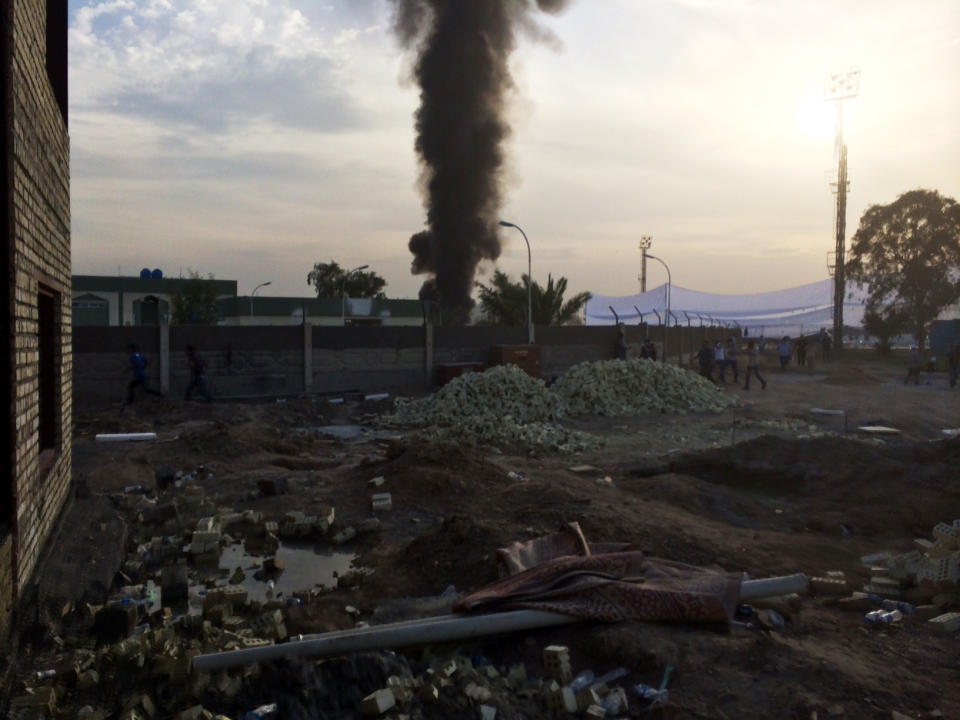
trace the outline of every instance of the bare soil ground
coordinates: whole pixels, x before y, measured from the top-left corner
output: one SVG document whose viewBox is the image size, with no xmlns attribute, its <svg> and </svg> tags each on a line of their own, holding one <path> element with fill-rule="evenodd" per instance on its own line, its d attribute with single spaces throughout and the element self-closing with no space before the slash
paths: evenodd
<svg viewBox="0 0 960 720">
<path fill-rule="evenodd" d="M 909 552 L 915 538 L 929 538 L 932 525 L 960 517 L 960 439 L 946 439 L 942 429 L 960 427 L 960 394 L 948 391 L 943 375 L 933 376 L 929 385 L 903 387 L 901 367 L 859 358 L 817 367 L 815 372 L 765 370 L 769 388 L 727 386 L 744 404 L 723 414 L 580 419 L 571 425 L 604 436 L 605 447 L 576 455 L 531 454 L 509 449 L 436 446 L 369 435 L 357 441 L 334 440 L 311 430 L 319 426 L 350 423 L 387 407 L 385 403 L 330 404 L 320 398 L 257 404 L 146 402 L 126 411 L 76 417 L 74 471 L 80 490 L 60 537 L 82 536 L 88 552 L 125 541 L 122 554 L 157 535 L 188 526 L 209 508 L 162 521 L 123 490 L 132 484 L 153 488 L 159 468 L 194 472 L 216 507 L 259 511 L 275 521 L 292 509 L 310 513 L 325 503 L 336 507 L 336 529 L 371 517 L 369 479 L 382 475 L 393 502 L 376 533 L 360 535 L 348 548 L 357 553 L 356 565 L 372 571 L 286 612 L 290 634 L 349 628 L 357 620 L 344 610 L 350 604 L 367 620 L 390 599 L 438 595 L 450 586 L 467 592 L 497 578 L 494 550 L 577 521 L 591 541 L 625 541 L 656 557 L 764 576 L 841 570 L 857 584 L 865 581 L 860 556 L 878 551 Z M 628 717 L 727 718 L 890 717 L 893 709 L 918 719 L 937 709 L 946 717 L 960 717 L 960 644 L 957 637 L 935 633 L 914 617 L 884 629 L 865 627 L 862 612 L 844 612 L 832 598 L 808 595 L 779 629 L 633 623 L 613 625 L 585 624 L 492 639 L 468 648 L 502 664 L 524 659 L 531 673 L 539 672 L 539 650 L 552 642 L 570 645 L 574 670 L 591 667 L 599 674 L 620 665 L 631 671 L 624 683 L 658 684 L 666 666 L 674 667 L 668 703 L 651 711 L 633 694 Z M 87 640 L 81 622 L 71 622 L 83 593 L 95 598 L 94 571 L 54 552 L 49 564 L 63 569 L 41 592 L 35 623 L 16 658 L 19 683 Z M 205 696 L 207 708 L 232 716 L 263 701 L 297 695 L 292 673 L 266 690 L 258 684 L 231 698 Z M 74 712 L 81 703 L 118 711 L 118 690 L 105 681 L 87 694 L 61 687 L 62 706 Z M 380 686 L 353 664 L 338 679 L 340 693 L 359 698 Z M 94 443 L 96 432 L 157 431 L 155 444 Z M 283 477 L 290 484 L 290 493 L 266 498 L 257 488 L 258 479 Z M 901 435 L 870 437 L 855 431 L 862 424 L 892 425 Z M 477 717 L 477 707 L 456 711 L 421 710 L 424 717 Z M 537 717 L 500 697 L 501 717 Z M 847 418 L 810 414 L 813 407 L 844 410 Z M 571 466 L 593 464 L 597 472 L 573 473 Z M 111 518 L 128 523 L 124 541 Z M 171 487 L 158 497 L 158 506 L 179 491 Z"/>
</svg>

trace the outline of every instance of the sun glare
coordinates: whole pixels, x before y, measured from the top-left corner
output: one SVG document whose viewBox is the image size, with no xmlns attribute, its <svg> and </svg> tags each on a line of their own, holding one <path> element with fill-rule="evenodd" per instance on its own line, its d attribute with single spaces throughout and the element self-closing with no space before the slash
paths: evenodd
<svg viewBox="0 0 960 720">
<path fill-rule="evenodd" d="M 826 139 L 832 137 L 835 131 L 836 113 L 835 104 L 824 101 L 822 91 L 818 89 L 806 92 L 797 104 L 795 115 L 795 125 L 798 132 L 807 138 L 816 139 Z"/>
</svg>

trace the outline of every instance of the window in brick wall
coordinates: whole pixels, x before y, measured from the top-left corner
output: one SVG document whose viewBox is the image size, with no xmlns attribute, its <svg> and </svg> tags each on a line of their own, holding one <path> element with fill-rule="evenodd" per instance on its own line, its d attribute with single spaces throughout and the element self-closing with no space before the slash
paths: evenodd
<svg viewBox="0 0 960 720">
<path fill-rule="evenodd" d="M 63 0 L 46 0 L 46 68 L 53 92 L 65 124 L 68 125 L 68 76 L 67 53 L 68 21 L 67 2 Z"/>
<path fill-rule="evenodd" d="M 59 305 L 59 294 L 42 287 L 38 297 L 38 351 L 39 429 L 39 447 L 41 454 L 52 455 L 58 449 L 60 432 L 59 413 L 60 362 L 58 349 L 59 327 L 57 312 Z"/>
</svg>

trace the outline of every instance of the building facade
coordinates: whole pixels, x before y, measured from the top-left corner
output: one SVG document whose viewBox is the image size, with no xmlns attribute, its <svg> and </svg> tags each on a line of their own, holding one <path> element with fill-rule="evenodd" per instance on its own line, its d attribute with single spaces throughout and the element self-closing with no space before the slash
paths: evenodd
<svg viewBox="0 0 960 720">
<path fill-rule="evenodd" d="M 58 519 L 69 493 L 71 473 L 71 386 L 72 372 L 69 153 L 67 98 L 67 3 L 53 0 L 9 0 L 0 4 L 0 71 L 2 78 L 2 198 L 3 247 L 0 292 L 6 321 L 2 359 L 2 429 L 5 455 L 0 483 L 0 645 L 6 641 L 13 619 L 13 611 L 37 564 L 43 546 Z"/>
<path fill-rule="evenodd" d="M 189 283 L 190 279 L 160 277 L 157 270 L 149 277 L 75 275 L 72 279 L 72 299 L 73 323 L 77 326 L 135 326 L 169 324 L 171 299 Z M 213 280 L 208 281 L 212 283 L 219 299 L 235 297 L 238 283 L 234 280 Z"/>
</svg>

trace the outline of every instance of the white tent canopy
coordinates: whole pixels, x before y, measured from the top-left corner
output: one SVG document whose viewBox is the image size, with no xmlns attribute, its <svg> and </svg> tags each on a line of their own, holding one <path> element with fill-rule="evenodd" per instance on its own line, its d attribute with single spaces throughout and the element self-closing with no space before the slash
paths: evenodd
<svg viewBox="0 0 960 720">
<path fill-rule="evenodd" d="M 834 280 L 828 279 L 792 288 L 770 292 L 736 295 L 706 293 L 675 286 L 670 287 L 671 324 L 690 325 L 719 325 L 742 328 L 752 336 L 765 335 L 769 336 L 809 334 L 832 327 Z M 618 321 L 629 324 L 644 322 L 658 326 L 665 321 L 668 285 L 662 285 L 645 293 L 623 297 L 592 295 L 586 306 L 586 325 L 613 325 Z M 857 327 L 863 320 L 866 292 L 853 283 L 848 283 L 844 311 L 844 325 Z"/>
</svg>

